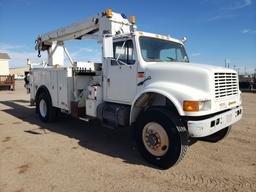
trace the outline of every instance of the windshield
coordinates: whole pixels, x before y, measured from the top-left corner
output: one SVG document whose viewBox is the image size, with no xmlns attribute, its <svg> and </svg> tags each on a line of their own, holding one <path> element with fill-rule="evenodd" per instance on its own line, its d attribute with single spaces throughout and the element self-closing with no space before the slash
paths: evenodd
<svg viewBox="0 0 256 192">
<path fill-rule="evenodd" d="M 155 38 L 147 37 L 143 37 L 143 36 L 139 38 L 141 52 L 143 59 L 147 62 L 189 62 L 186 52 L 183 45 L 181 44 L 165 40 Z"/>
</svg>

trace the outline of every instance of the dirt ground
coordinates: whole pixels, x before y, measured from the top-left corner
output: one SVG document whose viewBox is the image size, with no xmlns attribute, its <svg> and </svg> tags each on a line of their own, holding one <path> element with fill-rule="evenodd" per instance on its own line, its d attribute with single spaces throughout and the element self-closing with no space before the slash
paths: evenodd
<svg viewBox="0 0 256 192">
<path fill-rule="evenodd" d="M 56 123 L 50 124 L 41 123 L 35 113 L 34 107 L 29 106 L 29 97 L 26 93 L 22 81 L 17 83 L 17 91 L 0 91 L 0 192 L 34 192 L 63 191 L 67 192 L 98 191 L 144 191 L 148 192 L 165 191 L 194 191 L 256 191 L 256 94 L 247 93 L 243 95 L 244 116 L 240 122 L 234 125 L 230 135 L 224 140 L 216 144 L 199 141 L 190 146 L 188 151 L 182 162 L 176 166 L 167 170 L 160 170 L 147 164 L 140 156 L 132 143 L 127 129 L 113 131 L 99 127 L 92 126 L 85 122 L 63 116 Z"/>
</svg>

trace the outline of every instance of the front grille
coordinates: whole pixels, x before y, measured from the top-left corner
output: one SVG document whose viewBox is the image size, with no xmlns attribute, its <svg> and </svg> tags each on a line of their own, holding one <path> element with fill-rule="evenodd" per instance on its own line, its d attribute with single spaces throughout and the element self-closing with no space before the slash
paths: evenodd
<svg viewBox="0 0 256 192">
<path fill-rule="evenodd" d="M 236 73 L 214 73 L 215 83 L 215 98 L 221 98 L 233 95 L 237 95 L 238 93 L 238 77 Z"/>
</svg>

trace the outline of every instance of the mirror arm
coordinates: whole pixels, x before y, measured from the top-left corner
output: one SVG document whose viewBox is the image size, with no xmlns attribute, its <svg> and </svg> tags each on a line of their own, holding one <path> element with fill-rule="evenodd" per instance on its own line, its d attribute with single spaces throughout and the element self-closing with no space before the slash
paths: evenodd
<svg viewBox="0 0 256 192">
<path fill-rule="evenodd" d="M 121 48 L 121 50 L 122 50 L 126 42 L 125 40 Z M 118 58 L 117 56 L 116 60 L 119 60 L 119 58 L 121 54 L 119 52 Z"/>
<path fill-rule="evenodd" d="M 129 67 L 131 65 L 129 65 L 124 62 L 120 60 L 118 60 L 116 59 L 117 62 L 120 66 L 119 62 L 123 64 L 124 65 Z"/>
</svg>

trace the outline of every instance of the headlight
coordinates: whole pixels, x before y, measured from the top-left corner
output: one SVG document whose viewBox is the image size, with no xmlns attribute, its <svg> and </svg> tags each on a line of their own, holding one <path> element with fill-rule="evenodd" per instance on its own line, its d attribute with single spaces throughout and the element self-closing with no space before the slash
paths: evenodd
<svg viewBox="0 0 256 192">
<path fill-rule="evenodd" d="M 183 101 L 183 110 L 189 112 L 196 112 L 200 111 L 209 110 L 211 108 L 211 104 L 210 100 L 207 100 L 203 101 Z"/>
</svg>

